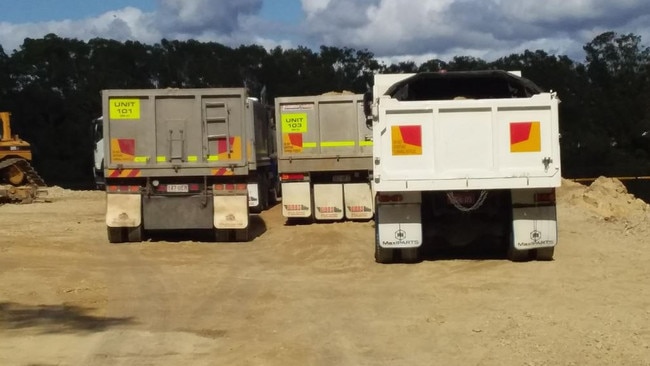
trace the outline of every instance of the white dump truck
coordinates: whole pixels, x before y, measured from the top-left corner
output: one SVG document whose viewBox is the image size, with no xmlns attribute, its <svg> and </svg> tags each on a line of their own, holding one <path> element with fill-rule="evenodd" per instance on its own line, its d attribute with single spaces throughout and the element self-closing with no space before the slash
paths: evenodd
<svg viewBox="0 0 650 366">
<path fill-rule="evenodd" d="M 372 133 L 371 126 L 366 124 L 366 120 L 363 110 L 363 95 L 348 93 L 327 93 L 322 95 L 293 97 L 280 97 L 275 99 L 275 110 L 278 127 L 277 141 L 278 147 L 278 169 L 281 181 L 282 203 L 282 214 L 287 219 L 327 221 L 347 219 L 352 220 L 368 220 L 372 218 L 374 209 L 370 183 L 372 164 Z"/>
<path fill-rule="evenodd" d="M 398 261 L 411 262 L 419 260 L 424 248 L 501 244 L 510 259 L 517 261 L 531 259 L 552 260 L 557 239 L 555 188 L 561 185 L 561 173 L 558 116 L 559 100 L 555 92 L 545 92 L 533 83 L 517 74 L 503 71 L 476 71 L 375 75 L 374 94 L 365 100 L 364 109 L 373 126 L 373 190 L 375 194 L 375 260 L 383 264 Z"/>
<path fill-rule="evenodd" d="M 249 211 L 264 210 L 277 196 L 277 166 L 275 150 L 275 136 L 272 109 L 249 97 L 244 88 L 207 88 L 203 89 L 172 89 L 106 90 L 102 91 L 103 109 L 104 170 L 107 199 L 106 222 L 109 242 L 141 241 L 148 231 L 196 229 L 212 230 L 217 241 L 249 241 Z"/>
</svg>

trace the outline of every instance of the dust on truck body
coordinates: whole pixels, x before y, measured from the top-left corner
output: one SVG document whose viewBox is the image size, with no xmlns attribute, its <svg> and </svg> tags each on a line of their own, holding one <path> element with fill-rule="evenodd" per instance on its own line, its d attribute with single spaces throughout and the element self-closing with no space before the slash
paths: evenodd
<svg viewBox="0 0 650 366">
<path fill-rule="evenodd" d="M 401 260 L 407 262 L 419 260 L 423 247 L 461 246 L 502 245 L 510 260 L 551 260 L 557 240 L 555 190 L 561 183 L 558 110 L 559 100 L 554 92 L 545 92 L 529 80 L 504 71 L 461 72 L 376 75 L 372 99 L 365 110 L 373 122 L 373 152 L 376 232 L 375 255 L 376 262 L 385 263 Z"/>
<path fill-rule="evenodd" d="M 110 242 L 140 241 L 148 230 L 204 229 L 214 231 L 216 241 L 248 241 L 249 210 L 259 211 L 267 207 L 274 194 L 277 176 L 274 158 L 275 142 L 270 108 L 247 96 L 244 88 L 207 88 L 203 89 L 174 89 L 106 90 L 102 91 L 103 107 L 105 177 L 107 198 L 106 222 Z"/>
<path fill-rule="evenodd" d="M 366 220 L 373 217 L 373 203 L 370 180 L 372 165 L 372 132 L 363 112 L 363 95 L 347 93 L 328 93 L 323 95 L 291 97 L 280 97 L 275 99 L 275 110 L 278 129 L 277 137 L 278 151 L 278 167 L 281 183 L 283 216 L 288 219 L 311 219 L 328 221 L 345 219 L 356 220 Z"/>
</svg>

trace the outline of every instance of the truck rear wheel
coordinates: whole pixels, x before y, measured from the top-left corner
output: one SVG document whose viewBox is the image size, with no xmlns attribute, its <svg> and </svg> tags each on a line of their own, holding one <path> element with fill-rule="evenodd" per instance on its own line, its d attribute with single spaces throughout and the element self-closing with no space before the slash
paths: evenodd
<svg viewBox="0 0 650 366">
<path fill-rule="evenodd" d="M 514 243 L 514 235 L 515 234 L 511 233 L 508 247 L 507 256 L 508 259 L 513 262 L 522 262 L 526 261 L 530 259 L 531 250 L 519 250 L 515 248 Z"/>
<path fill-rule="evenodd" d="M 215 241 L 218 242 L 229 242 L 230 240 L 230 230 L 224 229 L 214 229 L 214 233 Z"/>
<path fill-rule="evenodd" d="M 409 248 L 401 249 L 401 260 L 406 263 L 414 263 L 419 261 L 420 259 L 420 252 L 419 247 L 415 247 L 417 248 Z"/>
<path fill-rule="evenodd" d="M 143 238 L 143 229 L 142 225 L 137 226 L 139 227 L 133 227 L 127 228 L 127 233 L 128 241 L 131 242 L 141 242 Z"/>
<path fill-rule="evenodd" d="M 234 230 L 235 234 L 235 241 L 240 242 L 248 242 L 249 240 L 249 229 L 247 228 L 243 229 L 240 229 Z"/>
<path fill-rule="evenodd" d="M 122 243 L 125 241 L 124 238 L 124 231 L 122 227 L 108 227 L 107 225 L 107 233 L 108 239 L 110 243 Z"/>
<path fill-rule="evenodd" d="M 382 248 L 377 242 L 375 245 L 375 260 L 377 263 L 381 263 L 385 264 L 392 263 L 394 262 L 395 252 L 395 250 L 393 249 Z"/>
<path fill-rule="evenodd" d="M 554 247 L 546 247 L 544 248 L 540 248 L 536 249 L 536 260 L 541 261 L 549 261 L 553 260 L 554 252 Z"/>
</svg>

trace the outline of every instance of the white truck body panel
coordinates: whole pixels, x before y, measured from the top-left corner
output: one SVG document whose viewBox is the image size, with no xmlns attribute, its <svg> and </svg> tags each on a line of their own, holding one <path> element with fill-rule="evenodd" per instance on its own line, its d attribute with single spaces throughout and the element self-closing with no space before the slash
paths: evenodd
<svg viewBox="0 0 650 366">
<path fill-rule="evenodd" d="M 378 121 L 374 129 L 375 187 L 376 191 L 409 191 L 557 187 L 561 182 L 559 159 L 558 100 L 553 94 L 543 93 L 530 98 L 477 100 L 417 101 L 402 102 L 383 96 L 379 98 Z"/>
</svg>

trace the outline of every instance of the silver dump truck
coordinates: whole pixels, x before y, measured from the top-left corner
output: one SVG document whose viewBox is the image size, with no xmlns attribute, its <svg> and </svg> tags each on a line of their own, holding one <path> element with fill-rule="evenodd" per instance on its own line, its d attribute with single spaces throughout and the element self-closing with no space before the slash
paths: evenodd
<svg viewBox="0 0 650 366">
<path fill-rule="evenodd" d="M 277 195 L 277 164 L 275 160 L 275 136 L 272 109 L 249 97 L 244 88 L 211 88 L 197 89 L 103 90 L 102 95 L 103 104 L 104 170 L 107 197 L 106 222 L 109 242 L 141 241 L 149 230 L 207 229 L 213 232 L 217 241 L 249 241 L 249 211 L 259 211 L 265 209 Z"/>
<path fill-rule="evenodd" d="M 277 136 L 278 152 L 278 169 L 281 181 L 282 201 L 282 213 L 286 219 L 319 220 L 327 221 L 344 219 L 357 220 L 367 220 L 373 217 L 373 200 L 370 181 L 372 169 L 372 129 L 367 125 L 363 109 L 363 95 L 347 93 L 328 93 L 323 95 L 275 98 L 276 121 L 279 127 Z"/>
</svg>

